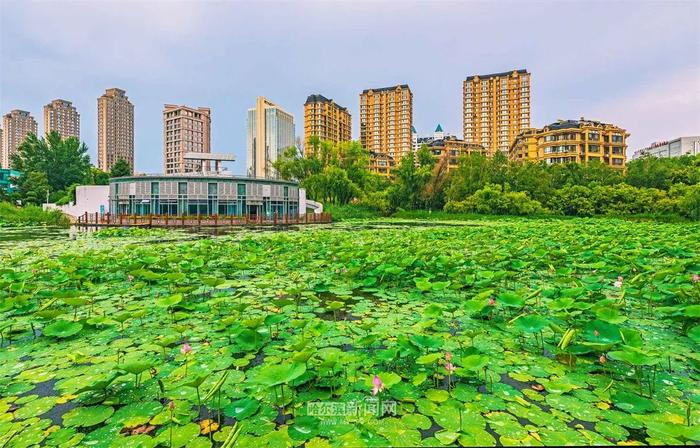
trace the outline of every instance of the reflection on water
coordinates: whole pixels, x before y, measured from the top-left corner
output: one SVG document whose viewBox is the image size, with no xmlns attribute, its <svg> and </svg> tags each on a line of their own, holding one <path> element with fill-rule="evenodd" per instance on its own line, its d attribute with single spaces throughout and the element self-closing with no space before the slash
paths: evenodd
<svg viewBox="0 0 700 448">
<path fill-rule="evenodd" d="M 424 226 L 429 227 L 474 226 L 480 226 L 485 224 L 478 222 L 453 222 L 409 220 L 374 220 L 365 222 L 341 222 L 330 224 L 315 224 L 311 226 L 261 226 L 217 227 L 195 227 L 183 229 L 172 229 L 174 233 L 195 235 L 195 237 L 173 239 L 156 236 L 148 242 L 152 243 L 177 241 L 222 236 L 245 232 L 262 232 L 295 231 L 309 228 L 339 230 L 383 229 L 387 228 Z M 0 249 L 7 249 L 11 247 L 21 248 L 43 243 L 74 240 L 80 235 L 97 231 L 96 227 L 73 227 L 67 228 L 44 226 L 29 226 L 31 227 L 0 228 Z"/>
<path fill-rule="evenodd" d="M 88 233 L 94 231 L 94 229 L 78 229 L 74 227 L 68 228 L 44 226 L 33 226 L 31 227 L 16 227 L 12 228 L 0 227 L 0 248 L 12 246 L 20 246 L 22 242 L 51 241 L 69 240 L 77 237 L 78 233 Z"/>
</svg>

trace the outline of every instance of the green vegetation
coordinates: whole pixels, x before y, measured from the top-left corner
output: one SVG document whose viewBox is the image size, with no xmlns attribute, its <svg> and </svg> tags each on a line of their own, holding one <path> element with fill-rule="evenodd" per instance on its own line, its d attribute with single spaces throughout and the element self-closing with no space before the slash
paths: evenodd
<svg viewBox="0 0 700 448">
<path fill-rule="evenodd" d="M 38 205 L 47 201 L 47 192 L 49 202 L 65 204 L 75 199 L 75 186 L 83 184 L 107 184 L 109 179 L 107 174 L 91 166 L 86 145 L 73 137 L 62 139 L 57 132 L 53 131 L 44 138 L 39 138 L 33 134 L 29 134 L 11 157 L 12 168 L 22 172 L 21 176 L 15 180 L 19 190 L 6 198 L 0 198 L 2 200 L 20 201 L 24 204 L 31 204 Z"/>
<path fill-rule="evenodd" d="M 225 237 L 184 242 L 185 234 L 173 232 L 170 243 L 158 243 L 164 232 L 112 230 L 72 241 L 49 242 L 33 248 L 0 249 L 0 446 L 182 447 L 349 446 L 543 445 L 692 444 L 700 441 L 700 253 L 699 225 L 582 218 L 562 219 L 486 218 L 468 222 L 366 221 L 287 232 L 241 232 Z"/>
<path fill-rule="evenodd" d="M 293 148 L 288 149 L 275 165 L 285 179 L 299 180 L 307 190 L 309 197 L 334 206 L 353 205 L 349 208 L 330 208 L 339 212 L 340 218 L 366 215 L 371 210 L 377 215 L 388 215 L 407 210 L 443 210 L 457 214 L 589 216 L 636 216 L 680 217 L 696 220 L 700 219 L 700 156 L 668 159 L 646 158 L 630 162 L 625 173 L 597 163 L 554 165 L 526 162 L 510 162 L 500 152 L 490 159 L 478 153 L 462 157 L 458 170 L 448 172 L 445 160 L 437 161 L 426 146 L 415 153 L 403 158 L 393 170 L 391 180 L 368 172 L 369 154 L 356 142 L 347 142 L 336 145 L 315 140 L 312 148 L 304 158 Z"/>
<path fill-rule="evenodd" d="M 133 174 L 133 170 L 127 161 L 123 159 L 119 159 L 114 165 L 110 173 L 109 172 L 109 177 L 120 177 L 129 176 Z"/>
<path fill-rule="evenodd" d="M 35 225 L 45 225 L 67 227 L 69 223 L 68 219 L 58 211 L 52 211 L 46 212 L 40 207 L 32 205 L 28 205 L 23 207 L 18 207 L 6 202 L 0 202 L 0 227 L 30 226 Z"/>
</svg>

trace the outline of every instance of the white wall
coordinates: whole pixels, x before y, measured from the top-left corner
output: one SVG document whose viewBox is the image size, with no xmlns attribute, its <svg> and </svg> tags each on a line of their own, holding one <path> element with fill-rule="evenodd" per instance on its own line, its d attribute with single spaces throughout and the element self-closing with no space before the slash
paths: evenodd
<svg viewBox="0 0 700 448">
<path fill-rule="evenodd" d="M 53 204 L 45 204 L 44 209 L 58 209 L 71 216 L 78 217 L 87 213 L 92 214 L 102 211 L 107 214 L 109 210 L 109 185 L 90 185 L 86 186 L 76 186 L 76 202 L 61 206 L 57 206 Z"/>
<path fill-rule="evenodd" d="M 298 204 L 298 208 L 299 216 L 305 215 L 306 213 L 306 193 L 305 189 L 299 187 L 298 192 L 299 201 Z"/>
</svg>

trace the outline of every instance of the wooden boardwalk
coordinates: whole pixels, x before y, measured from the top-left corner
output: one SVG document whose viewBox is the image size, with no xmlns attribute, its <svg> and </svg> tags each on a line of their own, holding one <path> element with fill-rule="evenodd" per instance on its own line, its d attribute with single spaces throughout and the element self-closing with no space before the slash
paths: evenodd
<svg viewBox="0 0 700 448">
<path fill-rule="evenodd" d="M 300 225 L 330 223 L 333 219 L 329 213 L 311 213 L 299 216 L 279 215 L 275 214 L 270 217 L 245 215 L 241 216 L 233 215 L 229 216 L 219 215 L 205 216 L 201 215 L 193 216 L 147 215 L 113 215 L 109 213 L 101 215 L 97 213 L 87 213 L 78 217 L 74 224 L 79 227 L 145 227 L 162 228 L 166 227 L 175 228 L 218 227 L 253 226 L 277 226 Z"/>
</svg>

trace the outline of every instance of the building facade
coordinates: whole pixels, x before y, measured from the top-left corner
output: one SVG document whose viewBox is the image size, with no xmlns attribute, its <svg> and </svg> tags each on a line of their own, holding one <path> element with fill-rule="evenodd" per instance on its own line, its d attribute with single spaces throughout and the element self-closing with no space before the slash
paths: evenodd
<svg viewBox="0 0 700 448">
<path fill-rule="evenodd" d="M 404 84 L 391 87 L 364 90 L 360 96 L 360 139 L 362 146 L 372 153 L 385 155 L 388 157 L 378 157 L 379 161 L 388 160 L 398 161 L 406 154 L 411 153 L 413 149 L 412 134 L 413 125 L 412 121 L 413 99 L 412 93 L 408 85 Z M 389 174 L 382 171 L 377 171 L 383 174 Z"/>
<path fill-rule="evenodd" d="M 579 120 L 561 120 L 539 129 L 528 129 L 519 134 L 511 146 L 509 153 L 509 159 L 516 161 L 540 161 L 548 164 L 567 163 L 583 163 L 593 161 L 597 161 L 614 168 L 623 169 L 625 165 L 627 147 L 626 140 L 629 136 L 626 130 L 614 125 L 584 119 L 583 117 Z"/>
<path fill-rule="evenodd" d="M 171 174 L 208 171 L 208 162 L 185 160 L 184 154 L 188 152 L 211 153 L 211 147 L 210 139 L 211 133 L 211 110 L 205 107 L 193 108 L 183 105 L 165 104 L 163 112 L 163 154 L 164 174 Z"/>
<path fill-rule="evenodd" d="M 133 176 L 110 179 L 109 194 L 109 211 L 113 214 L 192 216 L 198 215 L 209 216 L 260 216 L 271 217 L 276 213 L 278 217 L 285 216 L 298 216 L 300 212 L 304 213 L 306 206 L 300 203 L 300 196 L 304 202 L 305 197 L 296 183 L 270 179 L 255 179 L 231 176 L 198 174 L 188 174 Z"/>
<path fill-rule="evenodd" d="M 412 130 L 412 140 L 413 150 L 416 151 L 422 146 L 425 145 L 430 146 L 433 142 L 447 139 L 456 141 L 457 137 L 453 134 L 447 133 L 445 132 L 439 123 L 431 136 L 427 136 L 419 137 L 416 132 L 414 127 Z"/>
<path fill-rule="evenodd" d="M 11 178 L 17 178 L 22 174 L 18 171 L 8 169 L 4 169 L 0 168 L 0 191 L 4 191 L 11 194 L 14 190 L 15 186 Z"/>
<path fill-rule="evenodd" d="M 453 170 L 459 167 L 460 158 L 465 155 L 475 153 L 485 154 L 485 150 L 480 144 L 464 141 L 453 136 L 449 136 L 442 139 L 436 139 L 427 145 L 432 154 L 439 162 L 444 160 L 448 170 Z"/>
<path fill-rule="evenodd" d="M 70 101 L 60 99 L 56 99 L 43 107 L 44 127 L 44 133 L 47 134 L 50 132 L 55 131 L 59 133 L 62 139 L 73 137 L 80 139 L 80 115 Z"/>
<path fill-rule="evenodd" d="M 309 95 L 304 106 L 304 147 L 306 151 L 314 151 L 310 141 L 311 137 L 316 136 L 322 141 L 329 141 L 335 143 L 351 140 L 351 116 L 347 108 L 338 105 L 332 99 L 328 99 L 319 94 Z"/>
<path fill-rule="evenodd" d="M 283 109 L 278 105 L 263 97 L 256 97 L 256 107 L 248 109 L 247 130 L 247 172 L 250 177 L 270 179 L 278 178 L 278 172 L 274 169 L 273 164 L 285 149 L 295 145 L 295 127 L 294 116 Z"/>
<path fill-rule="evenodd" d="M 644 148 L 639 149 L 634 152 L 632 159 L 648 156 L 664 158 L 673 157 L 679 157 L 685 155 L 700 155 L 700 136 L 689 136 L 687 137 L 680 137 L 670 141 L 656 142 Z"/>
<path fill-rule="evenodd" d="M 523 69 L 507 72 L 482 75 L 468 76 L 463 83 L 463 135 L 465 141 L 481 144 L 492 156 L 497 150 L 507 154 L 511 144 L 521 131 L 530 127 L 530 73 Z"/>
<path fill-rule="evenodd" d="M 38 126 L 36 121 L 29 112 L 15 109 L 3 116 L 2 150 L 0 152 L 0 168 L 9 169 L 11 156 L 16 152 L 19 145 L 23 142 L 27 135 L 31 133 L 36 135 Z"/>
<path fill-rule="evenodd" d="M 105 172 L 110 172 L 115 163 L 121 159 L 126 161 L 133 170 L 134 166 L 134 106 L 129 100 L 124 90 L 116 88 L 111 88 L 98 98 L 97 103 L 98 116 L 97 131 L 98 149 L 97 160 L 98 168 Z"/>
<path fill-rule="evenodd" d="M 369 171 L 386 176 L 390 175 L 392 170 L 395 166 L 397 162 L 394 158 L 386 153 L 370 151 L 369 154 Z"/>
</svg>

